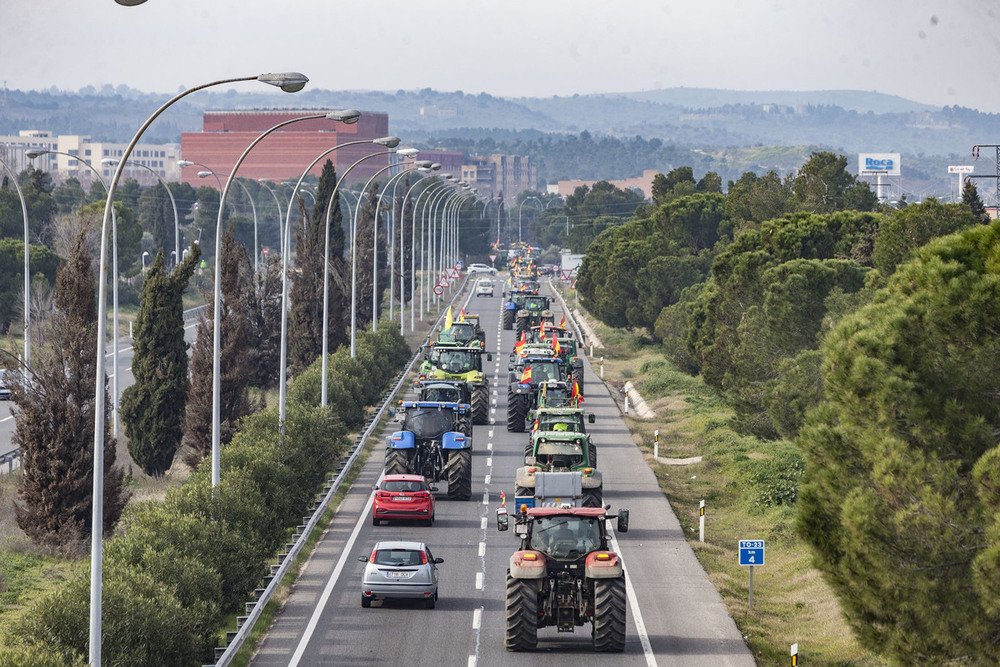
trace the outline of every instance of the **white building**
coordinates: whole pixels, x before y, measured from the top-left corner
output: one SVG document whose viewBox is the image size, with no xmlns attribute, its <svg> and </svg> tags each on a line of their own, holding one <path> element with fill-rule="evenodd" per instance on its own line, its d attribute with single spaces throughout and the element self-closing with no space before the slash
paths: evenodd
<svg viewBox="0 0 1000 667">
<path fill-rule="evenodd" d="M 78 161 L 66 155 L 54 154 L 43 155 L 31 160 L 25 155 L 28 150 L 47 150 L 70 154 L 88 162 L 109 182 L 115 167 L 103 165 L 102 160 L 106 158 L 121 159 L 128 144 L 91 141 L 90 137 L 78 135 L 55 135 L 51 132 L 40 130 L 21 130 L 18 136 L 0 136 L 0 154 L 12 169 L 18 173 L 31 165 L 40 170 L 49 172 L 57 184 L 72 177 L 77 179 L 85 189 L 89 189 L 94 173 Z M 143 165 L 151 169 L 166 182 L 181 181 L 181 172 L 176 163 L 180 158 L 180 143 L 160 145 L 137 144 L 130 158 L 129 165 Z M 136 166 L 126 169 L 123 177 L 134 178 L 143 186 L 155 185 L 159 180 L 146 169 Z"/>
</svg>

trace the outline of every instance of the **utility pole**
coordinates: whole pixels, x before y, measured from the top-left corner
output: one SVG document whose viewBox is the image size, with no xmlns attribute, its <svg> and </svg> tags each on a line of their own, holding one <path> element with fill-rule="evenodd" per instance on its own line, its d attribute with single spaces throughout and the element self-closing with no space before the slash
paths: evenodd
<svg viewBox="0 0 1000 667">
<path fill-rule="evenodd" d="M 1000 214 L 1000 144 L 987 144 L 983 145 L 977 145 L 972 148 L 972 154 L 975 160 L 979 160 L 980 148 L 994 148 L 995 152 L 995 175 L 971 175 L 966 176 L 966 182 L 978 178 L 987 178 L 994 179 L 995 183 L 995 188 L 994 196 L 995 204 L 993 208 L 995 214 Z M 995 219 L 999 215 L 994 215 Z"/>
</svg>

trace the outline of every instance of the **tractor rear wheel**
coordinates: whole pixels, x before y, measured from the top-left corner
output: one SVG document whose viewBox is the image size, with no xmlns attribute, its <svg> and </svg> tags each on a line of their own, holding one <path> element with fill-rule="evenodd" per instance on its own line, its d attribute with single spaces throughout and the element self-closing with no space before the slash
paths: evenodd
<svg viewBox="0 0 1000 667">
<path fill-rule="evenodd" d="M 593 640 L 594 650 L 600 652 L 621 652 L 625 649 L 626 627 L 626 587 L 624 577 L 612 579 L 601 579 L 595 580 L 594 591 L 594 625 Z"/>
<path fill-rule="evenodd" d="M 584 507 L 595 507 L 597 508 L 602 507 L 602 503 L 603 497 L 601 488 L 590 488 L 588 489 L 583 489 L 583 496 L 582 503 Z"/>
<path fill-rule="evenodd" d="M 409 460 L 405 451 L 401 450 L 390 449 L 386 451 L 385 460 L 385 474 L 407 474 L 409 471 L 408 467 Z"/>
<path fill-rule="evenodd" d="M 473 423 L 479 425 L 488 424 L 489 420 L 488 386 L 484 384 L 474 387 L 471 394 L 471 405 L 473 416 Z"/>
<path fill-rule="evenodd" d="M 515 337 L 519 339 L 522 333 L 528 330 L 528 318 L 517 318 L 514 327 Z"/>
<path fill-rule="evenodd" d="M 524 432 L 525 428 L 525 421 L 527 409 L 527 394 L 511 394 L 508 399 L 507 414 L 507 430 L 510 432 Z"/>
<path fill-rule="evenodd" d="M 526 459 L 534 454 L 534 448 L 532 440 L 529 437 L 529 440 L 525 446 L 524 451 L 525 460 Z M 527 465 L 527 462 L 524 463 Z"/>
<path fill-rule="evenodd" d="M 460 450 L 453 450 L 448 459 L 447 466 L 448 498 L 456 500 L 469 500 L 471 496 L 472 472 L 472 452 L 470 448 Z"/>
<path fill-rule="evenodd" d="M 597 468 L 597 449 L 596 445 L 592 441 L 588 445 L 588 453 L 589 465 L 594 468 Z"/>
<path fill-rule="evenodd" d="M 535 649 L 537 645 L 537 592 L 535 582 L 531 580 L 521 580 L 512 578 L 508 571 L 506 582 L 505 611 L 505 648 L 509 651 L 530 651 Z"/>
<path fill-rule="evenodd" d="M 503 330 L 509 330 L 513 328 L 514 316 L 515 315 L 514 311 L 505 309 L 503 312 Z"/>
</svg>

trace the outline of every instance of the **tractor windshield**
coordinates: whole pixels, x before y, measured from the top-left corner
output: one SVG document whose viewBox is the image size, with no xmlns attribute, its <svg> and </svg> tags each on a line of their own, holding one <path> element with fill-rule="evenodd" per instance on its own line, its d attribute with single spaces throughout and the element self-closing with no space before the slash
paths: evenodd
<svg viewBox="0 0 1000 667">
<path fill-rule="evenodd" d="M 580 416 L 575 414 L 563 415 L 543 414 L 539 416 L 539 430 L 544 431 L 560 431 L 583 432 Z"/>
<path fill-rule="evenodd" d="M 575 560 L 600 547 L 600 532 L 599 519 L 565 515 L 561 516 L 548 516 L 535 519 L 532 532 L 531 547 L 557 560 Z"/>
<path fill-rule="evenodd" d="M 404 430 L 412 432 L 417 438 L 426 439 L 440 437 L 443 433 L 453 430 L 454 419 L 452 410 L 433 407 L 407 409 L 404 425 Z"/>
<path fill-rule="evenodd" d="M 437 361 L 437 367 L 444 371 L 452 373 L 463 373 L 475 370 L 473 355 L 471 352 L 464 350 L 442 350 Z"/>
<path fill-rule="evenodd" d="M 537 311 L 545 310 L 548 306 L 547 299 L 543 297 L 536 297 L 532 296 L 525 299 L 523 307 L 528 310 Z"/>
</svg>

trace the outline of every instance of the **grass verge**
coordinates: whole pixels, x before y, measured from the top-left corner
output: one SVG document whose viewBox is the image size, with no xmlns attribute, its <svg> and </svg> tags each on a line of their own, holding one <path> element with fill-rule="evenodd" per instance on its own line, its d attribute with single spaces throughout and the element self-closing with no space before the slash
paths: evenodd
<svg viewBox="0 0 1000 667">
<path fill-rule="evenodd" d="M 649 419 L 625 418 L 634 440 L 659 481 L 695 553 L 743 635 L 759 665 L 788 665 L 790 644 L 799 643 L 799 664 L 881 666 L 889 663 L 860 647 L 843 619 L 837 599 L 811 563 L 811 553 L 794 531 L 795 503 L 803 462 L 794 446 L 786 441 L 768 441 L 736 433 L 730 426 L 734 414 L 722 399 L 700 380 L 677 370 L 666 360 L 658 346 L 641 335 L 606 327 L 591 320 L 591 325 L 604 344 L 604 375 L 606 383 L 618 389 L 630 379 L 657 416 Z M 766 565 L 754 569 L 754 609 L 749 609 L 748 568 L 738 565 L 738 542 L 741 538 L 766 540 Z M 699 501 L 706 500 L 705 543 L 699 541 Z M 669 460 L 701 456 L 701 462 L 674 466 Z M 659 431 L 659 459 L 654 458 L 654 434 Z"/>
</svg>

